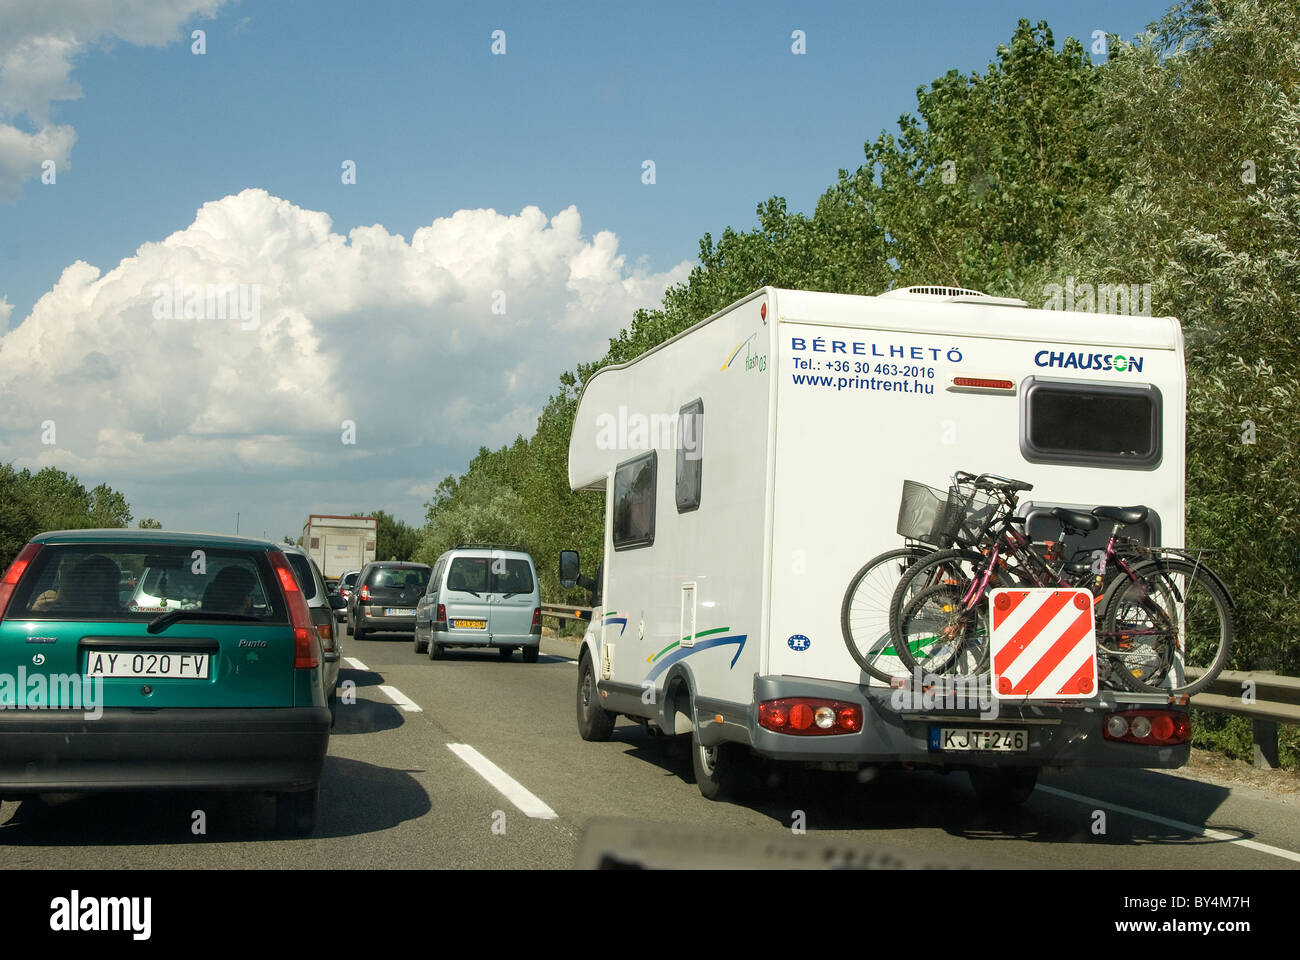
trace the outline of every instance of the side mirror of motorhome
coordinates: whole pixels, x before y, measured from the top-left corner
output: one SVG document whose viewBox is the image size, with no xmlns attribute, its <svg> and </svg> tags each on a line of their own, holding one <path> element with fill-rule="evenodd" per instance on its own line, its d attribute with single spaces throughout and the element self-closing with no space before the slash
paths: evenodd
<svg viewBox="0 0 1300 960">
<path fill-rule="evenodd" d="M 559 575 L 562 585 L 566 588 L 571 588 L 576 585 L 580 569 L 580 560 L 578 551 L 566 550 L 560 552 Z"/>
</svg>

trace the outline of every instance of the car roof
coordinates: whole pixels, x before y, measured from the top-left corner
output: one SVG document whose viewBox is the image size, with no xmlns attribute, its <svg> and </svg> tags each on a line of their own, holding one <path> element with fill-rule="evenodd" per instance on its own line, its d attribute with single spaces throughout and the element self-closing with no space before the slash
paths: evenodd
<svg viewBox="0 0 1300 960">
<path fill-rule="evenodd" d="M 530 553 L 521 550 L 494 548 L 465 547 L 463 548 L 454 548 L 445 552 L 439 559 L 450 556 L 501 557 L 512 559 L 525 559 L 532 563 L 533 559 Z"/>
<path fill-rule="evenodd" d="M 40 533 L 31 538 L 31 542 L 49 545 L 62 544 L 125 542 L 137 541 L 144 545 L 191 545 L 197 543 L 248 549 L 271 549 L 289 545 L 279 545 L 269 540 L 203 532 L 192 532 L 146 529 L 112 528 L 61 530 Z"/>
</svg>

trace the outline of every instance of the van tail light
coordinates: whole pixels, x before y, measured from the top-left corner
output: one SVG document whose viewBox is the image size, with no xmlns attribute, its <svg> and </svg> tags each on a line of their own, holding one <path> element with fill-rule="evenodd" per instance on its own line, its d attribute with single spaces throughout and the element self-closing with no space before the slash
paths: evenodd
<svg viewBox="0 0 1300 960">
<path fill-rule="evenodd" d="M 371 597 L 368 585 L 363 585 L 359 594 L 359 601 L 362 603 L 370 603 Z"/>
<path fill-rule="evenodd" d="M 23 548 L 9 567 L 0 581 L 0 620 L 3 620 L 6 609 L 19 581 L 35 556 L 41 548 L 41 544 L 33 543 L 28 543 Z"/>
<path fill-rule="evenodd" d="M 1143 745 L 1160 746 L 1178 745 L 1186 742 L 1190 735 L 1190 719 L 1185 712 L 1165 710 L 1131 710 L 1106 714 L 1103 720 L 1103 734 L 1106 740 Z"/>
<path fill-rule="evenodd" d="M 533 613 L 532 626 L 536 627 L 540 627 L 542 624 L 541 607 L 536 607 Z"/>
<path fill-rule="evenodd" d="M 819 735 L 850 734 L 860 732 L 863 724 L 863 712 L 860 705 L 838 701 L 799 697 L 764 701 L 760 703 L 758 721 L 760 726 L 780 733 L 800 735 Z"/>
<path fill-rule="evenodd" d="M 291 624 L 294 632 L 294 665 L 296 669 L 316 669 L 319 665 L 320 656 L 319 637 L 312 621 L 309 607 L 298 585 L 289 562 L 283 552 L 274 549 L 269 555 L 280 582 L 281 587 L 290 615 Z"/>
<path fill-rule="evenodd" d="M 445 604 L 439 603 L 436 607 L 436 614 L 434 628 L 436 630 L 446 631 L 448 629 L 446 608 Z"/>
</svg>

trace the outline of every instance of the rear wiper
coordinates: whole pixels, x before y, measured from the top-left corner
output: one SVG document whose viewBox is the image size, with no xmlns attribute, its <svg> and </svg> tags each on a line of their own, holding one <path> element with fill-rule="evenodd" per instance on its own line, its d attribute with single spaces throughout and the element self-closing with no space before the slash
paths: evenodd
<svg viewBox="0 0 1300 960">
<path fill-rule="evenodd" d="M 161 615 L 149 623 L 146 631 L 151 634 L 160 633 L 172 624 L 183 619 L 193 619 L 250 622 L 258 622 L 267 618 L 249 614 L 227 613 L 197 610 L 174 610 Z"/>
</svg>

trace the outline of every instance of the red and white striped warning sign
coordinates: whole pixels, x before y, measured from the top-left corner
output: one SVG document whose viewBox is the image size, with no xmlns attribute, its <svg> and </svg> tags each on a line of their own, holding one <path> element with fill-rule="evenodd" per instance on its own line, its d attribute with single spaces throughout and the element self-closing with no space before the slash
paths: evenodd
<svg viewBox="0 0 1300 960">
<path fill-rule="evenodd" d="M 1002 588 L 990 592 L 991 630 L 990 653 L 993 666 L 992 692 L 1000 699 L 1060 699 L 1093 697 L 1098 690 L 1093 595 L 1085 589 L 1026 588 Z"/>
</svg>

